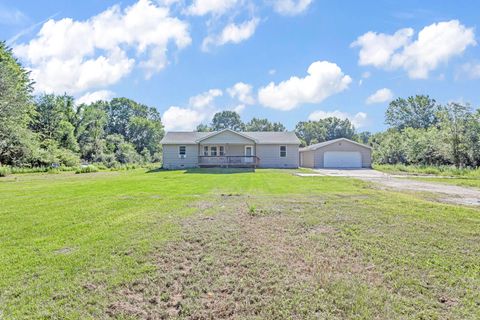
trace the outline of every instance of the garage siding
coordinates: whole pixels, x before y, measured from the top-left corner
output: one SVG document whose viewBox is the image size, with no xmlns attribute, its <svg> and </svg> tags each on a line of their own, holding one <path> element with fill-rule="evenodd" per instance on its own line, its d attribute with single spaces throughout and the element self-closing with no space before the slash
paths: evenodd
<svg viewBox="0 0 480 320">
<path fill-rule="evenodd" d="M 198 145 L 194 144 L 182 144 L 186 146 L 186 156 L 183 160 L 179 156 L 179 148 L 180 144 L 178 145 L 163 145 L 163 168 L 168 169 L 174 169 L 193 168 L 198 166 Z"/>
<path fill-rule="evenodd" d="M 257 144 L 256 147 L 256 156 L 260 158 L 259 167 L 268 168 L 298 168 L 299 164 L 299 145 L 286 145 L 287 149 L 286 157 L 280 157 L 280 145 L 278 144 L 271 145 L 267 144 Z"/>
<path fill-rule="evenodd" d="M 305 151 L 300 153 L 300 157 L 302 161 L 301 164 L 302 167 L 313 168 L 315 167 L 314 159 L 314 155 L 315 151 Z"/>
</svg>

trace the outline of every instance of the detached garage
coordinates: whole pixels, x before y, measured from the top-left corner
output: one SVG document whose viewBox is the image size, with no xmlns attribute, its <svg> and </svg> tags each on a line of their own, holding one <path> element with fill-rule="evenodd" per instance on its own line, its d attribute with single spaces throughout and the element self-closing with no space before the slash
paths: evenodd
<svg viewBox="0 0 480 320">
<path fill-rule="evenodd" d="M 371 147 L 345 138 L 341 138 L 316 144 L 300 149 L 300 164 L 302 167 L 315 168 L 371 168 Z"/>
</svg>

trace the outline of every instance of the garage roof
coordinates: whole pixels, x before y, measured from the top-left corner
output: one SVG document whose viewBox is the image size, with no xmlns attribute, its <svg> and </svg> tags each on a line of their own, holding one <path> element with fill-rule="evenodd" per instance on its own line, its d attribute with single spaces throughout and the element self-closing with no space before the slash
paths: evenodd
<svg viewBox="0 0 480 320">
<path fill-rule="evenodd" d="M 346 141 L 357 145 L 368 149 L 373 149 L 370 146 L 356 142 L 346 138 L 339 138 L 337 139 L 331 140 L 315 144 L 308 146 L 299 150 L 300 152 L 307 151 L 313 151 L 318 149 L 340 141 Z"/>
</svg>

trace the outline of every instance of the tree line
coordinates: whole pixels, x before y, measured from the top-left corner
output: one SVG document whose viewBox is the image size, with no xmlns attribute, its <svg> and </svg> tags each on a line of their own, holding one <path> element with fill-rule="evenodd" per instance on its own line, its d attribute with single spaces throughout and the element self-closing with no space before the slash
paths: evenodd
<svg viewBox="0 0 480 320">
<path fill-rule="evenodd" d="M 444 105 L 438 104 L 435 100 L 425 95 L 418 95 L 406 98 L 398 98 L 390 103 L 386 111 L 385 122 L 389 127 L 386 131 L 374 134 L 369 138 L 369 142 L 374 148 L 373 156 L 376 163 L 389 164 L 440 165 L 454 165 L 458 167 L 480 167 L 480 109 L 475 110 L 468 104 L 451 102 Z"/>
<path fill-rule="evenodd" d="M 28 73 L 13 56 L 11 50 L 4 43 L 0 42 L 0 165 L 22 166 L 49 166 L 56 164 L 70 167 L 79 165 L 83 161 L 91 163 L 102 163 L 110 168 L 121 164 L 160 161 L 161 149 L 160 141 L 164 134 L 159 112 L 155 109 L 125 98 L 115 98 L 108 102 L 100 101 L 89 104 L 76 105 L 73 97 L 66 95 L 45 94 L 33 97 L 33 85 Z"/>
<path fill-rule="evenodd" d="M 161 160 L 161 140 L 164 134 L 164 129 L 159 112 L 155 109 L 126 98 L 115 98 L 110 101 L 102 101 L 77 105 L 72 96 L 48 94 L 33 96 L 33 85 L 28 73 L 13 56 L 11 50 L 0 41 L 0 165 L 23 166 L 49 166 L 53 164 L 76 166 L 82 162 L 101 163 L 109 167 L 130 163 L 156 162 Z M 473 110 L 469 105 L 453 102 L 443 105 L 426 95 L 418 95 L 406 98 L 398 98 L 390 103 L 385 114 L 385 122 L 388 126 L 387 130 L 373 134 L 369 132 L 358 132 L 349 120 L 332 117 L 313 121 L 299 121 L 294 130 L 304 146 L 343 137 L 373 146 L 373 160 L 377 164 L 454 165 L 458 167 L 480 167 L 480 110 Z M 244 123 L 239 114 L 233 111 L 217 112 L 209 124 L 200 124 L 196 131 L 216 131 L 228 128 L 237 131 L 287 131 L 281 122 L 271 122 L 267 119 L 254 118 Z"/>
</svg>

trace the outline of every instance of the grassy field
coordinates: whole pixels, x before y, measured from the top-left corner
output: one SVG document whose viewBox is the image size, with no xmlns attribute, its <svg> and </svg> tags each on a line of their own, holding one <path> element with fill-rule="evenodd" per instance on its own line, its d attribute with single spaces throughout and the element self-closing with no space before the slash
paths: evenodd
<svg viewBox="0 0 480 320">
<path fill-rule="evenodd" d="M 385 165 L 375 164 L 374 169 L 388 173 L 396 174 L 419 175 L 432 175 L 439 176 L 460 177 L 472 179 L 480 179 L 480 169 L 460 168 L 456 168 L 453 166 L 429 166 L 407 165 L 398 164 L 396 165 Z"/>
<path fill-rule="evenodd" d="M 431 166 L 417 166 L 395 165 L 375 165 L 374 169 L 392 174 L 397 174 L 408 175 L 418 180 L 430 182 L 436 182 L 461 186 L 480 188 L 480 169 L 470 169 L 466 168 L 462 169 L 458 169 L 450 166 L 441 166 L 437 167 Z"/>
<path fill-rule="evenodd" d="M 478 319 L 480 314 L 480 209 L 431 202 L 416 195 L 379 190 L 360 181 L 333 177 L 298 177 L 290 170 L 259 170 L 252 172 L 231 170 L 147 171 L 140 169 L 131 171 L 103 172 L 77 175 L 73 173 L 12 175 L 0 180 L 0 319 L 106 319 L 168 318 L 317 319 Z"/>
<path fill-rule="evenodd" d="M 433 177 L 429 178 L 421 177 L 414 177 L 414 179 L 429 182 L 436 182 L 446 184 L 456 185 L 460 186 L 469 187 L 480 188 L 480 178 L 476 178 L 460 177 L 456 178 L 448 177 Z"/>
</svg>

